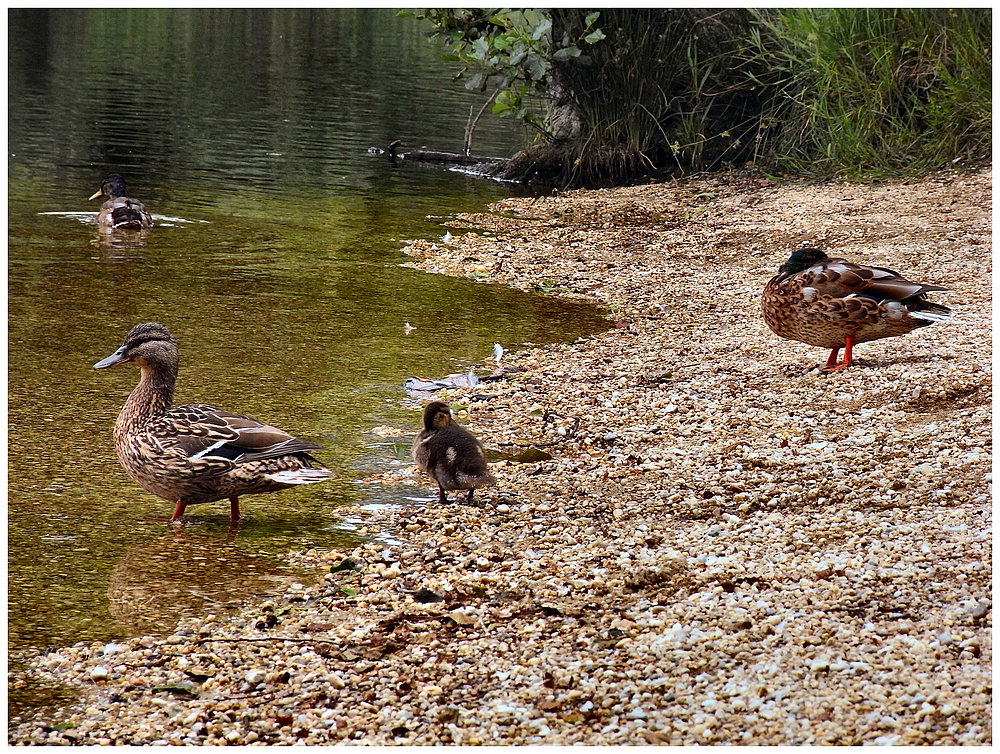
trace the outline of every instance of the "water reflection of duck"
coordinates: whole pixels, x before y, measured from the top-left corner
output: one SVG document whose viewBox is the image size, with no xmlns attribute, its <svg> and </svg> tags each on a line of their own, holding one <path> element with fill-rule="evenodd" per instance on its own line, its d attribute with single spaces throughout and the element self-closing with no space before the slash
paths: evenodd
<svg viewBox="0 0 1000 754">
<path fill-rule="evenodd" d="M 804 249 L 795 252 L 765 287 L 762 299 L 763 316 L 770 329 L 781 337 L 832 350 L 822 372 L 831 372 L 846 369 L 852 363 L 852 349 L 855 344 L 904 334 L 912 330 L 948 320 L 952 310 L 927 300 L 927 292 L 947 290 L 937 286 L 911 282 L 892 270 L 850 263 L 845 259 L 829 257 L 820 249 Z M 840 348 L 844 348 L 844 361 L 838 365 L 837 359 Z"/>
<path fill-rule="evenodd" d="M 98 225 L 105 229 L 144 229 L 152 226 L 152 219 L 141 201 L 126 197 L 127 189 L 124 179 L 119 174 L 111 174 L 103 181 L 100 189 L 91 196 L 89 201 L 105 195 L 108 199 L 101 206 L 98 216 Z"/>
<path fill-rule="evenodd" d="M 276 491 L 296 485 L 323 481 L 333 476 L 328 469 L 313 467 L 309 451 L 321 449 L 317 444 L 297 438 L 277 428 L 203 404 L 171 406 L 178 367 L 178 346 L 168 329 L 157 322 L 136 325 L 116 352 L 93 365 L 97 370 L 132 361 L 141 367 L 141 379 L 121 410 L 114 428 L 114 443 L 119 460 L 130 476 L 147 491 L 176 503 L 172 521 L 183 515 L 186 506 L 229 498 L 230 503 L 232 524 L 240 520 L 239 496 Z"/>
<path fill-rule="evenodd" d="M 221 536 L 207 529 L 194 536 L 182 529 L 177 529 L 169 535 L 138 543 L 127 549 L 115 565 L 110 576 L 107 593 L 110 611 L 121 629 L 128 635 L 140 635 L 170 631 L 181 617 L 235 609 L 247 598 L 261 598 L 279 593 L 292 582 L 303 576 L 271 556 L 253 550 L 233 532 Z"/>
<path fill-rule="evenodd" d="M 496 479 L 489 471 L 482 443 L 467 430 L 455 422 L 447 404 L 441 401 L 433 401 L 426 406 L 423 413 L 423 428 L 414 441 L 412 454 L 417 466 L 435 480 L 439 487 L 439 502 L 448 502 L 445 490 L 468 490 L 467 503 L 472 504 L 475 489 L 496 484 Z"/>
</svg>

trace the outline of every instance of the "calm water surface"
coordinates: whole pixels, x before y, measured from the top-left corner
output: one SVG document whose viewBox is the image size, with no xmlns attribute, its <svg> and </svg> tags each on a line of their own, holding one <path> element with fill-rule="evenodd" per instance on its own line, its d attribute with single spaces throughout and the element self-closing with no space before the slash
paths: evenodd
<svg viewBox="0 0 1000 754">
<path fill-rule="evenodd" d="M 356 481 L 396 458 L 396 449 L 370 432 L 382 424 L 415 430 L 418 416 L 401 389 L 408 375 L 438 376 L 486 359 L 493 347 L 571 339 L 606 326 L 593 309 L 403 268 L 403 240 L 441 237 L 446 229 L 426 217 L 476 209 L 505 195 L 505 187 L 426 165 L 391 164 L 364 151 L 400 137 L 406 147 L 459 151 L 468 110 L 482 101 L 453 83 L 417 21 L 395 18 L 391 11 L 10 10 L 9 15 L 8 293 L 9 405 L 9 644 L 14 656 L 40 648 L 168 630 L 184 613 L 218 611 L 298 578 L 279 558 L 288 549 L 349 547 L 354 539 L 335 511 L 345 503 L 403 503 L 413 490 L 374 490 Z M 182 346 L 177 402 L 207 402 L 259 418 L 325 445 L 321 458 L 337 473 L 335 482 L 244 499 L 245 522 L 230 534 L 227 503 L 192 507 L 190 524 L 179 531 L 148 517 L 169 515 L 172 506 L 134 486 L 117 463 L 110 439 L 114 418 L 139 375 L 131 366 L 96 373 L 90 366 L 116 349 L 132 324 L 154 319 L 170 326 Z M 120 172 L 159 222 L 149 233 L 107 238 L 91 222 L 99 204 L 85 201 L 109 172 Z M 523 135 L 494 117 L 481 122 L 474 149 L 479 154 L 513 154 Z M 19 691 L 11 696 L 13 713 L 44 700 Z"/>
</svg>

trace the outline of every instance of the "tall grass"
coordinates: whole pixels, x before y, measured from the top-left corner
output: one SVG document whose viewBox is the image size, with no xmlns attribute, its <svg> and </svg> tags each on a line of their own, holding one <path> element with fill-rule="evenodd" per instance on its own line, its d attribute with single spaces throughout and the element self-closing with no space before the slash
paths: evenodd
<svg viewBox="0 0 1000 754">
<path fill-rule="evenodd" d="M 955 161 L 979 162 L 991 158 L 991 11 L 987 9 L 853 9 L 797 9 L 756 11 L 752 30 L 754 79 L 768 95 L 761 113 L 761 128 L 757 143 L 757 160 L 773 168 L 808 175 L 860 175 L 913 173 L 941 167 Z"/>
</svg>

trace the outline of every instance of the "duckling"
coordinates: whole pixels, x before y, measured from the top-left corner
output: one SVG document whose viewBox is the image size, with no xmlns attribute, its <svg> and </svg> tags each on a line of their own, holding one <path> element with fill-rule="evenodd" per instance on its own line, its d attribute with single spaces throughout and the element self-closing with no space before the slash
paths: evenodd
<svg viewBox="0 0 1000 754">
<path fill-rule="evenodd" d="M 435 480 L 439 487 L 439 501 L 443 503 L 449 502 L 445 490 L 468 490 L 467 503 L 472 504 L 475 489 L 495 484 L 497 479 L 489 472 L 483 444 L 467 430 L 455 422 L 447 404 L 441 401 L 433 401 L 426 406 L 423 413 L 423 428 L 414 441 L 412 455 L 417 466 Z"/>
<path fill-rule="evenodd" d="M 948 290 L 938 286 L 911 282 L 890 269 L 855 264 L 841 258 L 830 258 L 820 249 L 808 248 L 794 252 L 764 288 L 762 299 L 763 316 L 769 328 L 781 337 L 832 350 L 821 372 L 828 373 L 843 370 L 851 365 L 854 344 L 900 335 L 950 319 L 950 308 L 928 301 L 927 292 Z M 840 348 L 844 348 L 844 362 L 836 363 Z"/>
<path fill-rule="evenodd" d="M 240 520 L 239 496 L 282 490 L 291 486 L 325 481 L 333 475 L 309 453 L 322 448 L 318 444 L 297 438 L 273 426 L 203 404 L 172 406 L 179 359 L 178 343 L 164 325 L 150 322 L 134 326 L 116 352 L 93 365 L 93 369 L 103 369 L 124 363 L 136 363 L 141 369 L 140 381 L 123 406 L 114 427 L 114 443 L 118 459 L 129 475 L 144 489 L 175 504 L 171 522 L 181 518 L 187 506 L 229 498 L 232 525 Z"/>
<path fill-rule="evenodd" d="M 111 174 L 103 181 L 100 189 L 88 198 L 93 200 L 101 196 L 109 197 L 101 206 L 97 219 L 98 225 L 107 229 L 118 229 L 122 228 L 141 229 L 152 227 L 152 219 L 142 202 L 126 197 L 127 189 L 124 179 L 119 174 Z"/>
</svg>

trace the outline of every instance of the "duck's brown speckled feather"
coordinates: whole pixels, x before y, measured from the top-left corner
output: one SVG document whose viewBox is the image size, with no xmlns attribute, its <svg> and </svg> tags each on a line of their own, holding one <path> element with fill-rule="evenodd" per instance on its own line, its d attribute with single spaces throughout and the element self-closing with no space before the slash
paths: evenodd
<svg viewBox="0 0 1000 754">
<path fill-rule="evenodd" d="M 308 451 L 319 450 L 320 446 L 248 417 L 200 404 L 170 406 L 178 364 L 176 344 L 164 326 L 151 323 L 134 327 L 120 350 L 95 366 L 101 368 L 132 360 L 142 365 L 142 378 L 124 405 L 115 424 L 114 442 L 119 461 L 131 477 L 147 491 L 184 506 L 252 494 L 277 491 L 294 485 L 322 481 L 332 476 L 326 468 L 312 466 L 318 461 Z"/>
<path fill-rule="evenodd" d="M 769 328 L 782 337 L 821 347 L 833 349 L 844 348 L 848 335 L 857 343 L 901 335 L 946 319 L 951 312 L 948 308 L 926 300 L 927 292 L 946 290 L 938 286 L 914 283 L 890 269 L 855 264 L 841 258 L 831 258 L 816 250 L 802 250 L 816 253 L 806 259 L 815 262 L 797 270 L 794 257 L 766 284 L 762 297 L 762 313 Z"/>
<path fill-rule="evenodd" d="M 268 425 L 203 404 L 192 404 L 172 408 L 145 423 L 140 431 L 115 431 L 115 447 L 119 458 L 129 475 L 146 490 L 171 501 L 184 500 L 187 505 L 214 501 L 242 495 L 277 491 L 291 486 L 274 480 L 267 476 L 280 472 L 310 468 L 315 459 L 306 451 L 322 449 L 319 445 L 296 438 Z"/>
<path fill-rule="evenodd" d="M 150 228 L 153 224 L 152 218 L 142 202 L 125 197 L 121 197 L 103 202 L 98 215 L 97 224 L 106 228 L 119 229 L 123 228 L 140 229 Z"/>
</svg>

